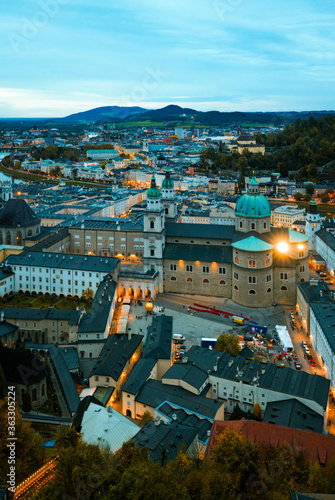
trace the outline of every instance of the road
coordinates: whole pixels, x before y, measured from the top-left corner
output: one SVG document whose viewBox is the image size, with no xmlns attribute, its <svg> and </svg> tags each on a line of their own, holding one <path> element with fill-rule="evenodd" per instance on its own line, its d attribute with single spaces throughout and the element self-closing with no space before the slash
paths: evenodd
<svg viewBox="0 0 335 500">
<path fill-rule="evenodd" d="M 56 464 L 58 457 L 56 457 L 50 461 L 30 476 L 24 481 L 17 486 L 14 495 L 14 500 L 21 500 L 25 498 L 30 497 L 33 492 L 35 494 L 43 487 L 54 477 L 55 473 Z"/>
</svg>

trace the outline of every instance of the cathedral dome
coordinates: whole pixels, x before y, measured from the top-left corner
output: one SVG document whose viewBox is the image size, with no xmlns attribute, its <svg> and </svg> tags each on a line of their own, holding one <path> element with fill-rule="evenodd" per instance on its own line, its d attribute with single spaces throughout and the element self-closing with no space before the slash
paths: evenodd
<svg viewBox="0 0 335 500">
<path fill-rule="evenodd" d="M 151 179 L 151 187 L 148 189 L 147 194 L 147 199 L 160 199 L 161 197 L 161 193 L 156 184 L 154 174 Z"/>
<path fill-rule="evenodd" d="M 40 220 L 26 202 L 22 199 L 15 199 L 13 198 L 8 200 L 4 207 L 0 212 L 0 227 L 23 227 L 32 226 L 40 223 Z"/>
<path fill-rule="evenodd" d="M 271 209 L 270 205 L 268 201 L 263 195 L 259 194 L 258 189 L 259 185 L 254 175 L 248 184 L 248 189 L 247 193 L 241 196 L 238 201 L 236 205 L 235 211 L 235 215 L 245 217 L 271 217 Z"/>
</svg>

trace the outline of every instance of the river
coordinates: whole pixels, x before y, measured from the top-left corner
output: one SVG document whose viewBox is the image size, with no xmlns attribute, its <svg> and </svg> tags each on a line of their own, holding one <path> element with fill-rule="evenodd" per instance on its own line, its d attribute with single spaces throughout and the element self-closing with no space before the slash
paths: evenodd
<svg viewBox="0 0 335 500">
<path fill-rule="evenodd" d="M 8 182 L 12 182 L 12 176 L 7 175 L 2 172 L 0 172 L 0 181 L 1 183 Z M 21 179 L 14 179 L 14 183 L 17 184 L 25 183 L 27 181 L 25 181 Z M 0 163 L 4 157 L 9 155 L 6 153 L 0 153 Z"/>
</svg>

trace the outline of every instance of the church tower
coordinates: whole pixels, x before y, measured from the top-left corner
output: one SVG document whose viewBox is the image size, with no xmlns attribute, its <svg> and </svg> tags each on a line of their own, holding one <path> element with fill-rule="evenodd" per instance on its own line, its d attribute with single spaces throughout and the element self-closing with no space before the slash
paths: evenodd
<svg viewBox="0 0 335 500">
<path fill-rule="evenodd" d="M 143 259 L 145 271 L 154 270 L 158 271 L 160 275 L 159 282 L 159 292 L 163 292 L 163 254 L 165 246 L 165 220 L 164 211 L 161 200 L 162 197 L 161 192 L 156 185 L 154 174 L 151 179 L 151 186 L 147 192 L 147 207 L 144 213 L 144 229 L 143 233 L 144 239 L 144 257 Z"/>
<path fill-rule="evenodd" d="M 317 203 L 313 198 L 309 204 L 307 211 L 306 228 L 306 233 L 309 237 L 308 248 L 311 252 L 316 250 L 316 238 L 315 233 L 321 229 L 321 224 L 320 215 L 318 211 Z"/>
<path fill-rule="evenodd" d="M 162 197 L 162 204 L 164 209 L 165 217 L 166 219 L 175 220 L 177 213 L 177 209 L 176 204 L 174 198 L 174 184 L 172 178 L 171 180 L 170 172 L 167 168 L 165 178 L 162 183 L 162 187 L 161 191 Z"/>
<path fill-rule="evenodd" d="M 270 231 L 270 226 L 271 210 L 269 202 L 264 196 L 259 193 L 259 184 L 254 176 L 253 176 L 247 186 L 247 193 L 240 197 L 236 205 L 235 212 L 236 219 L 235 226 L 236 231 L 247 233 L 253 231 L 260 233 L 265 233 Z"/>
</svg>

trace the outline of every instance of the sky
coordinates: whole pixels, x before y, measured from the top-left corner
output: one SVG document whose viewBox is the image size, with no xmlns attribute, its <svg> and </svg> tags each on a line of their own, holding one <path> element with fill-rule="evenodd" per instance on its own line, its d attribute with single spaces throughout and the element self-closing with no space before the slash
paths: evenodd
<svg viewBox="0 0 335 500">
<path fill-rule="evenodd" d="M 0 117 L 59 117 L 100 106 L 114 105 L 125 106 L 139 106 L 152 109 L 174 104 L 199 110 L 240 111 L 255 111 L 326 110 L 335 109 L 335 0 L 191 0 L 121 0 L 15 0 L 15 2 L 3 2 L 0 8 L 0 48 L 1 68 L 0 91 Z"/>
</svg>

